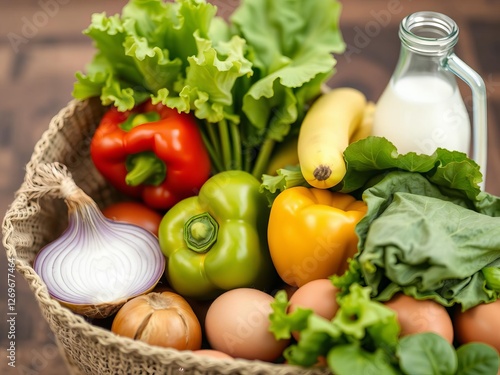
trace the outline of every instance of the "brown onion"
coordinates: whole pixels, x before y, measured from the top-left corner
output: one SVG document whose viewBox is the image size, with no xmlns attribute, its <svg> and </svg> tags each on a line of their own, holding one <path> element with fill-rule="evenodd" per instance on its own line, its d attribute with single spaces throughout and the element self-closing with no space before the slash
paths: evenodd
<svg viewBox="0 0 500 375">
<path fill-rule="evenodd" d="M 186 300 L 176 293 L 166 291 L 161 293 L 154 292 L 134 298 L 123 305 L 114 318 L 111 331 L 117 334 L 145 342 L 152 345 L 174 348 L 180 350 L 197 350 L 201 348 L 202 334 L 200 324 L 194 312 Z"/>
</svg>

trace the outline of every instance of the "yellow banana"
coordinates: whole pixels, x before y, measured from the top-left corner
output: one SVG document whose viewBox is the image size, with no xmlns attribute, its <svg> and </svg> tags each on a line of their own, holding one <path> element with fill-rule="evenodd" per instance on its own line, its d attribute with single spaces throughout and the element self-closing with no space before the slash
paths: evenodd
<svg viewBox="0 0 500 375">
<path fill-rule="evenodd" d="M 352 143 L 365 138 L 372 135 L 373 123 L 374 113 L 376 108 L 376 104 L 370 100 L 366 105 L 361 122 L 357 129 L 350 138 L 349 143 Z"/>
<path fill-rule="evenodd" d="M 308 183 L 314 187 L 326 189 L 334 186 L 340 182 L 346 173 L 346 168 L 343 153 L 353 135 L 361 124 L 367 104 L 365 94 L 353 88 L 343 87 L 333 89 L 320 96 L 311 106 L 306 114 L 301 126 L 298 139 L 298 156 L 302 174 Z"/>
</svg>

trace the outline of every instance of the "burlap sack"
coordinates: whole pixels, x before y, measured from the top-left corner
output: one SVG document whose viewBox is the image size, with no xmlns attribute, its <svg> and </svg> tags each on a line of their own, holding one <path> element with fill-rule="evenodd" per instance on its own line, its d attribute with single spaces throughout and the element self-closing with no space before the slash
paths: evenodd
<svg viewBox="0 0 500 375">
<path fill-rule="evenodd" d="M 121 198 L 104 180 L 93 166 L 89 154 L 90 139 L 105 109 L 98 100 L 92 99 L 84 102 L 72 101 L 53 118 L 47 130 L 37 144 L 26 170 L 25 178 L 6 214 L 3 223 L 3 242 L 8 258 L 14 259 L 18 271 L 27 281 L 39 304 L 41 310 L 56 338 L 58 345 L 71 373 L 92 375 L 113 374 L 323 374 L 330 373 L 324 369 L 309 370 L 287 365 L 280 365 L 255 361 L 237 360 L 225 361 L 197 356 L 192 353 L 157 347 L 115 335 L 107 329 L 89 323 L 80 316 L 63 307 L 49 296 L 45 285 L 31 266 L 36 254 L 42 246 L 58 237 L 67 225 L 67 209 L 62 199 L 58 199 L 60 188 L 58 184 L 69 177 L 102 207 Z M 40 167 L 50 163 L 62 164 L 57 174 L 40 175 Z"/>
</svg>

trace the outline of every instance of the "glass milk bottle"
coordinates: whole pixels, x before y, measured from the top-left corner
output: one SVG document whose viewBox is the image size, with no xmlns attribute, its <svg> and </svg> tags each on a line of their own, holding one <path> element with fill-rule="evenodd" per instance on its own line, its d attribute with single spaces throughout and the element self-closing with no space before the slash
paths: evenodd
<svg viewBox="0 0 500 375">
<path fill-rule="evenodd" d="M 472 144 L 472 158 L 480 165 L 483 175 L 486 169 L 487 147 L 486 94 L 484 83 L 480 76 L 455 55 L 453 49 L 457 42 L 459 31 L 455 22 L 447 16 L 436 12 L 425 11 L 412 14 L 403 19 L 400 25 L 399 34 L 401 45 L 399 60 L 388 85 L 377 103 L 374 119 L 373 135 L 385 137 L 395 144 L 400 154 L 412 151 L 422 154 L 431 154 L 439 147 L 463 152 L 469 155 Z M 473 120 L 472 135 L 469 116 L 457 85 L 455 75 L 465 81 L 472 90 L 473 106 Z"/>
</svg>

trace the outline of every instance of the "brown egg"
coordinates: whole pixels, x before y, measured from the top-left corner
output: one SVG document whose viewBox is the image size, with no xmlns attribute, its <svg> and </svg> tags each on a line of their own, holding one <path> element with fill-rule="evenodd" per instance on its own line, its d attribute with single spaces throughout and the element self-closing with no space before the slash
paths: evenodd
<svg viewBox="0 0 500 375">
<path fill-rule="evenodd" d="M 500 354 L 500 300 L 491 303 L 478 305 L 461 313 L 459 309 L 454 315 L 454 322 L 457 339 L 462 344 L 473 342 L 482 342 L 488 344 L 496 349 Z"/>
<path fill-rule="evenodd" d="M 336 300 L 336 294 L 338 290 L 329 279 L 318 279 L 309 282 L 297 289 L 290 299 L 289 313 L 293 311 L 299 307 L 311 309 L 317 314 L 329 320 L 331 320 L 335 315 L 339 307 Z"/>
<path fill-rule="evenodd" d="M 243 358 L 253 360 L 274 361 L 280 356 L 290 340 L 276 340 L 269 330 L 269 315 L 272 311 L 271 305 L 273 297 L 259 290 L 248 288 L 240 288 L 225 292 L 214 300 L 208 310 L 205 321 L 206 336 L 212 349 L 221 351 L 235 358 Z"/>
<path fill-rule="evenodd" d="M 445 307 L 434 301 L 430 300 L 418 300 L 410 296 L 399 293 L 394 296 L 390 301 L 383 303 L 396 312 L 400 323 L 402 336 L 414 333 L 433 332 L 440 335 L 452 344 L 454 335 L 452 321 Z"/>
</svg>

